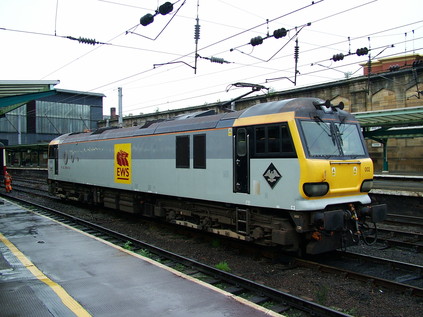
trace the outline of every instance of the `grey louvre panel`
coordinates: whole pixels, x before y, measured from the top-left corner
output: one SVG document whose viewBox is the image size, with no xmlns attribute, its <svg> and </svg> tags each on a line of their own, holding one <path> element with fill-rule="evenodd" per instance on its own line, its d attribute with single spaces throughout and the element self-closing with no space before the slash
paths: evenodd
<svg viewBox="0 0 423 317">
<path fill-rule="evenodd" d="M 191 118 L 201 117 L 206 116 L 214 115 L 217 113 L 213 110 L 204 110 L 206 111 L 202 111 L 191 113 L 186 114 L 178 116 L 172 119 L 175 120 L 183 120 Z"/>
<path fill-rule="evenodd" d="M 173 132 L 181 132 L 186 131 L 206 129 L 210 129 L 215 128 L 220 120 L 225 114 L 219 114 L 217 115 L 205 116 L 201 117 L 197 117 L 184 120 L 174 120 L 170 121 L 162 122 L 156 130 L 156 134 L 166 133 Z"/>
<path fill-rule="evenodd" d="M 302 113 L 306 114 L 310 111 L 315 110 L 315 106 L 313 104 L 314 100 L 320 103 L 324 103 L 324 101 L 320 99 L 316 98 L 293 98 L 295 99 L 290 99 L 278 101 L 259 104 L 247 109 L 240 117 L 247 117 L 265 115 L 293 111 L 297 113 Z"/>
<path fill-rule="evenodd" d="M 230 118 L 232 119 L 227 119 L 219 121 L 216 127 L 217 128 L 227 128 L 232 127 L 235 120 L 236 119 Z"/>
<path fill-rule="evenodd" d="M 92 135 L 96 134 L 100 134 L 108 130 L 120 128 L 118 127 L 107 127 L 103 128 L 100 128 L 96 130 L 93 133 L 92 131 Z"/>
<path fill-rule="evenodd" d="M 250 108 L 249 108 L 240 116 L 241 118 L 246 117 L 257 116 L 271 114 L 278 113 L 282 112 L 282 110 L 291 100 L 290 98 L 289 100 L 270 102 L 256 105 Z"/>
<path fill-rule="evenodd" d="M 138 127 L 131 127 L 127 128 L 121 128 L 114 130 L 110 130 L 105 132 L 99 137 L 100 139 L 119 138 L 127 137 L 135 135 L 134 134 L 134 132 L 138 130 Z"/>
</svg>

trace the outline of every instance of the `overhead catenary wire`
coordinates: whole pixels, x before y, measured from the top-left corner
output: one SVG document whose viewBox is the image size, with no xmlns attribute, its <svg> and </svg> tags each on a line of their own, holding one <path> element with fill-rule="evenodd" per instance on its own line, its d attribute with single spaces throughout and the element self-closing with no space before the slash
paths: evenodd
<svg viewBox="0 0 423 317">
<path fill-rule="evenodd" d="M 220 40 L 207 45 L 197 50 L 197 52 L 201 51 L 216 45 L 224 42 L 240 35 L 260 27 L 264 25 L 269 22 L 265 22 L 241 31 L 237 33 Z M 313 1 L 312 3 L 291 11 L 268 21 L 272 22 L 276 21 L 282 18 L 310 7 L 314 5 L 319 4 L 325 0 L 319 0 L 317 1 Z M 90 91 L 97 90 L 95 89 L 103 88 L 108 86 L 133 77 L 137 76 L 146 72 L 145 70 L 140 72 L 121 79 L 114 81 L 110 83 L 104 84 L 96 88 L 88 90 Z M 187 57 L 195 53 L 195 51 L 182 55 L 181 58 Z M 180 58 L 174 60 L 168 62 L 173 62 L 179 60 Z"/>
<path fill-rule="evenodd" d="M 172 100 L 167 100 L 163 102 L 156 102 L 148 105 L 145 105 L 146 101 L 141 102 L 146 106 L 140 107 L 135 108 L 140 109 L 152 108 L 167 105 L 171 102 L 174 103 L 185 101 L 194 100 L 202 96 L 207 97 L 219 94 L 223 91 L 219 90 L 215 90 L 214 92 L 197 94 L 190 97 L 180 98 L 176 98 Z M 266 84 L 266 81 L 261 79 L 266 78 L 264 73 L 256 76 L 244 78 L 240 78 L 240 81 L 253 81 L 259 79 L 258 84 Z M 305 76 L 311 76 L 315 77 L 317 75 L 328 71 L 328 69 L 324 70 L 319 69 L 317 70 L 305 72 L 300 75 Z M 343 68 L 341 67 L 356 65 L 358 62 L 351 62 L 351 63 L 344 65 L 337 66 L 336 68 Z M 287 69 L 281 70 L 279 69 L 274 71 L 273 73 L 288 72 L 291 70 Z M 195 92 L 197 93 L 202 90 L 204 91 L 213 87 L 207 87 L 202 89 L 196 89 Z M 395 56 L 398 54 L 392 54 L 381 56 L 384 58 Z M 187 93 L 181 91 L 178 95 L 174 95 L 171 97 L 176 97 L 179 95 L 183 95 Z M 324 77 L 325 80 L 333 78 L 331 77 Z M 131 104 L 130 107 L 137 105 L 138 104 Z M 213 86 L 216 88 L 221 85 L 217 85 Z M 164 99 L 165 97 L 161 96 L 160 99 Z M 308 64 L 304 64 L 300 66 L 305 66 Z M 415 50 L 423 50 L 422 48 Z M 189 94 L 193 91 L 188 91 Z M 361 61 L 365 63 L 365 60 Z M 245 67 L 244 65 L 239 67 Z M 272 73 L 266 73 L 271 75 Z"/>
<path fill-rule="evenodd" d="M 231 62 L 234 64 L 239 66 L 237 67 L 257 67 L 263 69 L 271 69 L 261 66 L 255 66 L 255 64 L 244 64 L 239 63 L 235 62 Z M 289 71 L 289 68 L 283 69 L 278 69 L 272 68 L 275 72 L 279 71 L 281 72 L 285 71 Z M 326 59 L 315 62 L 314 62 L 310 65 L 321 63 L 329 60 L 330 59 Z M 346 66 L 354 64 L 357 62 L 353 62 L 355 63 L 344 65 L 339 65 L 335 68 L 340 68 Z M 378 47 L 374 48 L 375 50 L 379 49 L 383 49 L 387 47 L 388 45 Z M 288 55 L 280 57 L 281 58 L 289 57 L 291 55 Z M 307 65 L 306 63 L 301 65 L 299 67 L 303 67 Z M 217 73 L 221 73 L 222 71 L 223 70 L 219 70 L 215 72 Z M 397 43 L 393 43 L 388 46 L 399 44 Z M 313 49 L 306 51 L 309 52 L 315 50 Z M 256 64 L 261 64 L 259 63 L 261 62 L 257 63 Z M 417 39 L 421 39 L 423 38 L 419 38 Z M 303 53 L 307 52 L 303 51 Z M 315 73 L 315 71 L 312 72 Z M 335 43 L 336 44 L 339 42 Z"/>
<path fill-rule="evenodd" d="M 258 63 L 246 63 L 244 64 L 240 63 L 236 63 L 236 61 L 234 61 L 234 66 L 239 65 L 244 65 L 244 67 L 256 67 L 257 69 L 261 68 L 264 70 L 268 68 L 269 68 L 270 72 L 271 67 L 266 67 L 266 65 Z M 280 65 L 287 66 L 288 66 L 292 68 L 293 64 L 294 63 L 285 64 L 284 59 L 286 56 L 287 58 L 286 54 L 281 55 L 283 56 L 276 56 L 278 57 L 274 59 L 277 60 L 283 61 Z M 144 74 L 144 76 L 142 77 L 148 78 L 153 73 L 146 68 L 143 69 L 147 72 L 143 73 L 142 73 L 143 67 L 139 67 L 142 69 L 136 73 L 138 74 Z M 179 55 L 175 54 L 174 56 L 176 59 L 180 59 L 183 60 L 186 55 L 180 54 Z M 129 78 L 129 81 L 133 81 L 134 83 L 137 77 L 137 76 Z M 292 58 L 292 51 L 290 50 L 288 57 Z M 301 41 L 303 47 L 302 48 L 302 53 L 304 52 L 303 48 L 305 47 L 303 41 Z M 411 47 L 411 45 L 407 45 L 407 52 Z M 302 58 L 301 61 L 303 62 L 307 60 Z M 410 35 L 407 39 L 408 43 L 410 39 Z M 277 67 L 274 67 L 276 72 L 277 71 L 278 71 Z M 135 65 L 135 67 L 131 70 L 137 70 Z M 211 56 L 213 56 L 214 55 L 209 54 L 206 55 Z M 123 76 L 122 77 L 126 78 L 129 76 Z M 331 49 L 331 46 L 326 48 Z M 127 47 L 121 46 L 125 49 Z M 133 49 L 138 49 L 135 47 L 133 47 Z M 174 67 L 172 67 L 172 69 L 177 69 Z M 218 56 L 217 54 L 213 54 L 215 55 L 214 56 Z M 116 44 L 112 43 L 110 44 L 114 45 Z M 317 53 L 320 50 L 316 50 Z M 155 72 L 159 72 L 156 69 Z M 170 66 L 168 69 L 171 70 Z M 282 71 L 284 70 L 279 70 Z"/>
<path fill-rule="evenodd" d="M 139 75 L 149 71 L 150 70 L 147 70 L 134 74 L 112 82 L 89 90 L 90 91 L 96 90 L 105 87 L 109 85 L 114 84 L 127 79 L 132 78 Z M 300 8 L 276 18 L 275 18 L 270 21 L 274 21 L 293 13 L 297 12 L 312 5 L 313 5 L 321 2 L 325 0 L 321 0 L 319 1 L 315 1 L 311 4 L 304 7 Z M 62 69 L 76 61 L 92 52 L 91 51 L 69 62 L 58 69 L 56 71 L 52 72 L 42 78 L 45 78 L 56 72 L 58 70 Z M 105 43 L 104 44 L 112 45 L 120 47 L 124 47 L 126 46 L 121 46 L 110 43 L 113 40 L 123 34 L 119 34 L 119 35 Z M 258 25 L 247 30 L 244 30 L 238 34 L 238 35 L 246 32 L 255 28 L 262 26 L 263 24 Z M 224 40 L 219 41 L 214 44 L 211 44 L 203 48 L 204 49 L 212 46 L 224 41 Z M 53 36 L 50 34 L 45 34 L 30 32 L 26 33 L 30 33 L 42 35 Z M 183 58 L 188 56 L 193 53 L 188 53 L 190 54 L 184 54 L 178 58 Z M 226 39 L 225 40 L 232 38 L 236 36 L 237 34 L 235 34 Z M 123 33 L 128 35 L 128 30 Z M 177 60 L 172 60 L 170 63 Z M 136 27 L 135 25 L 132 29 Z M 21 31 L 24 32 L 26 31 Z M 146 49 L 141 49 L 144 50 Z"/>
<path fill-rule="evenodd" d="M 217 44 L 221 43 L 234 37 L 245 33 L 266 24 L 270 21 L 275 21 L 290 14 L 297 12 L 317 3 L 322 2 L 320 1 L 316 2 L 314 2 L 310 5 L 305 6 L 278 17 L 267 21 L 251 28 L 249 28 L 246 30 L 241 31 L 234 35 L 228 37 L 217 42 L 215 42 L 204 47 L 200 49 L 202 50 L 205 49 Z M 334 14 L 330 15 L 330 17 L 344 13 L 363 6 L 372 3 L 376 1 L 377 0 L 373 0 L 361 5 L 353 7 L 349 9 L 338 12 Z M 313 22 L 321 21 L 329 17 L 324 17 Z M 142 73 L 137 73 L 130 77 L 132 78 L 137 76 Z M 190 55 L 192 53 L 184 55 L 181 58 L 185 57 Z M 108 86 L 107 84 L 100 87 L 100 88 Z M 124 80 L 128 78 L 127 76 Z M 114 81 L 116 82 L 114 83 L 118 82 L 120 81 Z"/>
<path fill-rule="evenodd" d="M 176 99 L 177 95 L 181 95 L 186 94 L 186 92 L 181 92 L 178 94 L 173 95 L 175 99 L 157 103 L 158 102 L 141 107 L 136 108 L 138 109 L 142 109 L 161 106 L 165 105 L 169 105 L 170 102 L 175 103 L 183 101 L 193 100 L 198 98 L 202 96 L 205 97 L 215 95 L 221 93 L 221 90 L 216 90 L 211 93 L 206 93 L 198 94 L 194 96 Z M 255 79 L 259 79 L 258 83 L 265 84 L 265 82 L 260 79 L 265 78 L 265 74 L 262 74 L 251 77 L 243 78 L 239 80 L 246 81 L 252 81 Z M 302 73 L 302 76 L 311 76 L 315 77 L 318 73 L 319 74 L 324 72 L 328 70 L 316 70 Z M 287 72 L 291 69 L 278 69 L 272 72 L 276 73 Z M 356 65 L 357 62 L 354 62 L 336 67 L 339 68 L 347 66 Z M 194 90 L 198 93 L 200 91 L 205 91 L 213 87 L 205 87 L 205 88 Z M 396 54 L 386 55 L 382 56 L 383 58 L 387 57 L 396 56 Z M 239 65 L 238 68 L 247 67 L 252 67 L 249 65 Z M 137 105 L 138 104 L 131 104 L 130 107 Z M 216 71 L 216 73 L 220 73 L 223 71 Z M 142 105 L 146 103 L 143 99 Z M 193 93 L 190 89 L 188 93 Z M 160 97 L 160 99 L 167 98 L 165 97 Z M 214 87 L 217 87 L 221 85 L 216 85 Z M 423 50 L 421 48 L 416 50 Z M 307 65 L 306 63 L 301 66 Z M 173 81 L 169 81 L 170 84 Z M 329 78 L 324 77 L 328 80 Z"/>
<path fill-rule="evenodd" d="M 281 18 L 297 12 L 316 4 L 322 2 L 323 0 L 318 1 L 314 1 L 310 4 L 294 10 L 285 14 L 260 24 L 237 33 L 224 39 L 201 48 L 201 50 L 212 46 L 222 42 L 230 39 L 259 27 L 269 22 L 275 21 Z M 113 84 L 118 82 L 122 80 L 126 80 L 127 78 L 131 78 L 148 71 L 149 70 L 143 71 L 138 73 L 131 76 L 127 76 L 122 79 L 111 82 Z M 89 54 L 91 52 L 88 52 L 63 66 L 59 70 L 71 64 L 75 61 Z M 43 35 L 52 36 L 54 35 L 49 34 L 33 32 L 28 32 L 27 33 Z M 188 53 L 190 54 L 185 54 L 181 56 L 178 56 L 178 59 L 188 56 L 193 53 Z M 110 39 L 107 43 L 107 45 L 114 45 Z M 106 83 L 98 88 L 102 88 L 108 85 Z M 52 72 L 42 78 L 45 78 L 55 72 Z M 96 89 L 90 89 L 91 91 Z M 120 47 L 125 47 L 124 45 Z M 367 3 L 374 2 L 372 1 Z M 348 10 L 342 11 L 344 12 Z M 26 31 L 21 31 L 24 32 Z"/>
<path fill-rule="evenodd" d="M 181 99 L 175 99 L 171 101 L 167 100 L 163 103 L 155 103 L 151 105 L 142 107 L 138 109 L 143 109 L 151 107 L 156 107 L 160 106 L 167 105 L 171 102 L 178 102 L 182 101 L 193 100 L 203 95 L 204 96 L 211 96 L 211 95 L 220 93 L 220 91 L 215 91 L 214 93 L 210 93 L 199 95 L 194 96 Z M 301 74 L 304 76 L 315 76 L 316 74 L 324 72 L 324 70 L 315 70 L 317 71 L 312 71 Z M 261 75 L 252 77 L 244 78 L 241 80 L 246 81 L 251 80 L 258 77 L 265 78 L 264 74 Z M 340 68 L 346 66 L 356 65 L 357 62 L 351 62 L 353 63 L 338 66 L 337 68 Z M 279 72 L 289 71 L 289 69 L 281 70 L 280 68 L 279 70 L 275 70 L 274 73 Z M 251 65 L 241 65 L 238 67 L 251 67 Z M 395 56 L 395 54 L 391 54 L 391 55 L 382 56 L 382 57 L 386 57 Z M 264 81 L 260 81 L 260 83 L 265 83 Z M 201 90 L 207 90 L 207 88 L 205 88 Z M 196 92 L 200 91 L 197 88 Z M 303 66 L 307 65 L 308 64 L 303 64 Z M 221 71 L 220 71 L 216 73 L 221 73 Z M 176 98 L 176 95 L 172 96 Z"/>
</svg>

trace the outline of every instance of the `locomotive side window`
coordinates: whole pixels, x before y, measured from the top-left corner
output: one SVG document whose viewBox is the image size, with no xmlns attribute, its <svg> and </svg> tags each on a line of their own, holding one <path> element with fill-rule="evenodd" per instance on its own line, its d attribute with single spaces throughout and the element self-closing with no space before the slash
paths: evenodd
<svg viewBox="0 0 423 317">
<path fill-rule="evenodd" d="M 278 126 L 270 126 L 267 128 L 268 136 L 268 152 L 271 153 L 277 153 L 281 152 L 281 146 L 280 127 Z"/>
<path fill-rule="evenodd" d="M 290 153 L 294 156 L 292 157 L 296 157 L 295 152 L 295 150 L 293 144 L 292 139 L 289 132 L 288 128 L 285 124 L 284 126 L 281 126 L 282 146 L 282 151 L 285 153 Z"/>
<path fill-rule="evenodd" d="M 177 136 L 176 139 L 176 167 L 179 168 L 189 168 L 190 166 L 190 151 L 189 144 L 190 140 L 189 136 Z"/>
<path fill-rule="evenodd" d="M 294 148 L 290 134 L 288 128 L 286 124 L 272 124 L 274 125 L 256 126 L 254 130 L 254 157 L 294 157 L 296 156 Z"/>
<path fill-rule="evenodd" d="M 193 138 L 193 160 L 194 168 L 205 169 L 206 167 L 206 137 L 205 133 L 200 135 L 194 135 Z"/>
<path fill-rule="evenodd" d="M 241 157 L 245 156 L 247 152 L 247 133 L 246 129 L 242 128 L 241 128 L 237 130 L 237 143 L 236 145 L 237 155 Z"/>
<path fill-rule="evenodd" d="M 256 139 L 255 146 L 255 152 L 258 153 L 265 153 L 266 151 L 266 131 L 265 127 L 256 127 L 255 132 L 255 141 Z"/>
</svg>

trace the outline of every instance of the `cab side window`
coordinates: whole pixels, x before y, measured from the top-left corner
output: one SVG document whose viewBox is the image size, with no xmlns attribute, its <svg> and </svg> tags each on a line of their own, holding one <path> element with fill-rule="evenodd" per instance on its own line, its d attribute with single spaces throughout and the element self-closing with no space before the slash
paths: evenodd
<svg viewBox="0 0 423 317">
<path fill-rule="evenodd" d="M 296 155 L 291 136 L 289 132 L 288 126 L 285 122 L 284 124 L 276 124 L 256 126 L 254 128 L 254 140 L 253 157 L 296 157 Z"/>
</svg>

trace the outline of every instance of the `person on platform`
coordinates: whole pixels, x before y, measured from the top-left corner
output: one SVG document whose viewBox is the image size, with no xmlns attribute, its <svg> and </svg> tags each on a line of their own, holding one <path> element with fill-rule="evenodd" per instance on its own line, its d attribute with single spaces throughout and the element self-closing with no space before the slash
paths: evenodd
<svg viewBox="0 0 423 317">
<path fill-rule="evenodd" d="M 12 191 L 12 187 L 11 185 L 12 181 L 12 177 L 6 170 L 4 177 L 4 181 L 6 192 L 9 193 Z"/>
</svg>

